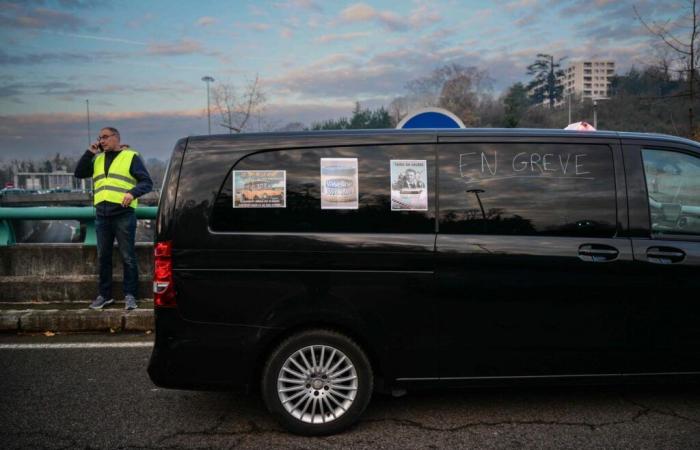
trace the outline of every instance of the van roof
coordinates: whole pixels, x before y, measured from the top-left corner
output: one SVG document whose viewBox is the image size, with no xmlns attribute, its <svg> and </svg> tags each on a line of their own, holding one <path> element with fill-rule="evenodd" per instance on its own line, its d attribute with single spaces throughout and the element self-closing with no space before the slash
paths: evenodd
<svg viewBox="0 0 700 450">
<path fill-rule="evenodd" d="M 308 139 L 319 140 L 318 144 L 348 144 L 351 138 L 353 144 L 361 144 L 371 142 L 400 143 L 404 142 L 425 143 L 435 142 L 436 137 L 454 138 L 459 137 L 538 137 L 615 138 L 637 140 L 656 140 L 700 147 L 700 143 L 689 139 L 665 134 L 653 133 L 607 131 L 577 131 L 558 129 L 515 128 L 467 128 L 463 129 L 375 129 L 275 132 L 205 135 L 189 136 L 187 146 L 202 147 L 206 143 L 208 147 L 219 143 L 228 146 L 239 144 L 246 147 L 264 145 L 272 147 L 279 146 L 281 140 L 287 141 L 284 146 L 308 146 Z"/>
</svg>

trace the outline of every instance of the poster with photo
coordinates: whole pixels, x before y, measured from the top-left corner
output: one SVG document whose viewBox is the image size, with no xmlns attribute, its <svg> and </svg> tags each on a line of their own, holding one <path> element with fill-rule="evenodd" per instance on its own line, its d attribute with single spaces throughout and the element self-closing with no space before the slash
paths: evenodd
<svg viewBox="0 0 700 450">
<path fill-rule="evenodd" d="M 427 167 L 426 160 L 390 160 L 390 167 L 391 211 L 426 211 L 428 207 Z"/>
<path fill-rule="evenodd" d="M 286 171 L 282 170 L 233 170 L 233 208 L 286 208 Z"/>
<path fill-rule="evenodd" d="M 358 209 L 359 205 L 358 198 L 358 160 L 355 158 L 321 158 L 321 209 Z"/>
</svg>

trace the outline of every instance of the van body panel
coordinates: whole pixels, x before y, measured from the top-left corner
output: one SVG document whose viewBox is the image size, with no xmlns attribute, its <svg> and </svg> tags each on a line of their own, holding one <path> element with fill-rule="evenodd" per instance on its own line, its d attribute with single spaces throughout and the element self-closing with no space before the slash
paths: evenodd
<svg viewBox="0 0 700 450">
<path fill-rule="evenodd" d="M 261 367 L 273 348 L 291 333 L 308 328 L 334 328 L 356 340 L 369 355 L 376 372 L 389 385 L 461 384 L 521 380 L 560 380 L 621 375 L 700 373 L 700 314 L 697 300 L 700 247 L 698 236 L 653 236 L 641 151 L 644 147 L 667 148 L 697 155 L 700 147 L 692 141 L 662 135 L 608 132 L 583 133 L 558 130 L 486 129 L 480 130 L 389 130 L 198 136 L 179 141 L 172 155 L 159 208 L 156 241 L 171 240 L 177 309 L 156 309 L 156 341 L 149 368 L 150 377 L 161 386 L 199 388 L 224 384 L 248 387 L 258 383 Z M 357 230 L 347 221 L 348 230 L 339 232 L 269 230 L 222 231 L 212 217 L 226 188 L 230 190 L 232 169 L 290 170 L 294 167 L 264 166 L 265 153 L 343 148 L 344 155 L 372 147 L 380 163 L 368 168 L 360 163 L 361 176 L 386 169 L 381 154 L 428 160 L 430 193 L 428 213 L 402 212 L 406 224 L 420 214 L 429 229 L 420 232 L 397 225 L 395 230 Z M 458 223 L 443 224 L 444 215 L 453 201 L 439 193 L 451 172 L 442 172 L 439 156 L 447 146 L 505 145 L 604 146 L 610 150 L 608 204 L 604 220 L 579 220 L 574 201 L 569 212 L 575 226 L 551 231 L 525 222 L 524 234 L 483 232 L 478 216 L 496 208 L 493 186 L 465 186 L 459 194 L 470 198 L 472 211 L 456 211 L 477 216 L 468 224 L 471 232 L 455 231 Z M 682 262 L 662 266 L 649 261 L 648 252 L 658 247 L 672 247 L 685 253 Z M 594 191 L 581 187 L 580 196 L 596 202 Z M 525 196 L 533 190 L 526 188 L 517 191 Z M 485 203 L 480 213 L 475 200 Z"/>
<path fill-rule="evenodd" d="M 471 377 L 595 374 L 624 373 L 624 353 L 628 347 L 627 324 L 628 308 L 623 280 L 632 276 L 632 253 L 629 239 L 596 239 L 548 237 L 478 236 L 439 235 L 438 239 L 437 296 L 441 313 L 438 318 L 441 349 L 440 377 Z M 602 263 L 583 261 L 578 255 L 582 244 L 595 244 L 617 249 L 619 254 L 615 261 Z"/>
<path fill-rule="evenodd" d="M 624 281 L 632 276 L 632 252 L 630 239 L 624 237 L 628 223 L 624 170 L 619 142 L 614 136 L 589 138 L 575 134 L 569 139 L 545 136 L 509 136 L 487 140 L 477 136 L 440 136 L 441 210 L 441 228 L 437 238 L 436 281 L 440 314 L 437 318 L 441 351 L 440 377 L 452 379 L 497 376 L 541 376 L 585 374 L 619 374 L 625 371 L 625 353 L 630 347 L 627 331 L 628 304 L 624 296 Z M 573 152 L 590 159 L 592 150 L 598 157 L 595 163 L 604 165 L 606 182 L 597 195 L 606 195 L 606 213 L 589 218 L 576 216 L 577 201 L 584 207 L 588 179 L 566 178 L 572 171 L 570 157 Z M 446 200 L 461 185 L 465 196 L 475 195 L 482 213 L 506 204 L 502 198 L 513 195 L 513 207 L 518 208 L 518 199 L 529 206 L 511 218 L 481 219 L 477 208 L 474 219 L 461 220 L 470 231 L 460 231 L 453 222 L 447 223 L 445 214 L 461 214 L 454 207 L 456 200 Z M 546 232 L 530 225 L 538 212 L 569 215 L 576 225 Z M 618 253 L 610 261 L 592 261 L 581 253 L 587 247 Z M 546 210 L 556 207 L 538 205 L 549 197 L 572 196 L 560 212 Z M 510 219 L 520 230 L 510 236 L 486 229 Z M 599 217 L 607 220 L 606 231 L 586 235 L 585 227 Z M 448 188 L 446 177 L 462 178 L 463 184 L 452 181 Z M 543 172 L 543 154 L 549 157 L 547 172 Z M 458 163 L 460 171 L 449 170 Z M 501 153 L 516 148 L 505 157 Z M 537 196 L 521 186 L 529 186 Z"/>
<path fill-rule="evenodd" d="M 630 186 L 628 193 L 632 212 L 631 216 L 632 240 L 634 256 L 634 277 L 627 287 L 629 297 L 634 300 L 631 312 L 631 328 L 636 346 L 630 358 L 629 373 L 700 372 L 700 303 L 697 299 L 700 291 L 700 234 L 667 234 L 660 237 L 654 233 L 650 210 L 650 199 L 654 194 L 648 192 L 642 153 L 644 149 L 660 150 L 672 155 L 685 155 L 695 158 L 700 167 L 700 149 L 686 144 L 666 141 L 636 139 L 623 141 L 626 170 Z M 663 253 L 669 254 L 678 253 L 683 256 L 663 261 Z M 700 210 L 690 216 L 697 224 L 700 219 Z M 683 218 L 683 205 L 678 204 L 678 220 Z"/>
<path fill-rule="evenodd" d="M 156 222 L 156 240 L 161 241 L 170 240 L 172 237 L 172 232 L 174 225 L 175 207 L 176 203 L 177 189 L 179 185 L 179 177 L 183 159 L 188 140 L 185 138 L 178 141 L 175 146 L 170 159 L 166 172 L 160 197 L 159 196 L 158 214 Z"/>
</svg>

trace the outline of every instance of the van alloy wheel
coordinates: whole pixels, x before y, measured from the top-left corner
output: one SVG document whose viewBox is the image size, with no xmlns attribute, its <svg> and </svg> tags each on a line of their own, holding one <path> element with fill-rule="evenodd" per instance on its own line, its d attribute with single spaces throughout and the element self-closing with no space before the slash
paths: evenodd
<svg viewBox="0 0 700 450">
<path fill-rule="evenodd" d="M 314 345 L 300 349 L 286 360 L 279 373 L 277 381 L 278 394 L 280 401 L 289 414 L 306 423 L 324 423 L 333 421 L 344 414 L 353 404 L 358 388 L 358 377 L 355 367 L 347 356 L 337 349 L 326 345 Z"/>
<path fill-rule="evenodd" d="M 263 369 L 261 387 L 264 400 L 268 409 L 280 423 L 288 430 L 301 435 L 313 436 L 333 434 L 346 429 L 357 421 L 369 402 L 373 391 L 373 371 L 367 356 L 361 347 L 349 337 L 333 330 L 321 329 L 311 329 L 294 334 L 282 342 L 271 353 Z"/>
</svg>

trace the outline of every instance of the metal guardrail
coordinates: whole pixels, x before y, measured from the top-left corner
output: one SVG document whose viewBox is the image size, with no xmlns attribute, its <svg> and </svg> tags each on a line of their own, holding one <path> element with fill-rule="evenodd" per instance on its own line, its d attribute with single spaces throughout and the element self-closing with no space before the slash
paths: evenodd
<svg viewBox="0 0 700 450">
<path fill-rule="evenodd" d="M 85 237 L 83 244 L 87 246 L 96 246 L 95 221 L 95 211 L 94 207 L 0 207 L 0 247 L 16 244 L 15 234 L 12 222 L 14 220 L 79 220 L 82 226 L 84 224 L 86 228 Z M 156 219 L 157 207 L 136 207 L 135 212 L 137 219 Z"/>
</svg>

